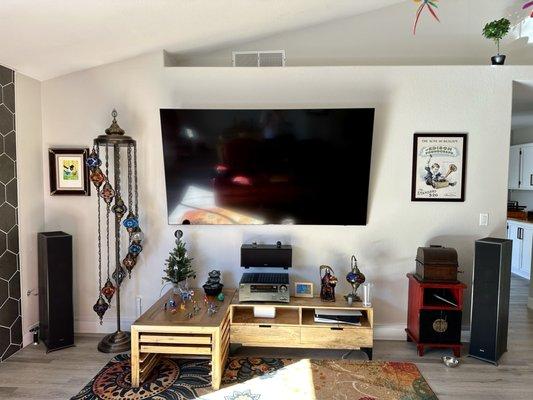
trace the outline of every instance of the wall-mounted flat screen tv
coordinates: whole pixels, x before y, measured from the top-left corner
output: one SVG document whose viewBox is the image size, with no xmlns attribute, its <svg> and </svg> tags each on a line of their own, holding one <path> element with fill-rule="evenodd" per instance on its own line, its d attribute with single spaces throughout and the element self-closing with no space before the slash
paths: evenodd
<svg viewBox="0 0 533 400">
<path fill-rule="evenodd" d="M 367 207 L 374 115 L 374 109 L 346 109 L 233 110 L 211 109 L 160 109 L 166 185 L 169 224 L 302 224 L 325 225 L 366 225 Z"/>
</svg>

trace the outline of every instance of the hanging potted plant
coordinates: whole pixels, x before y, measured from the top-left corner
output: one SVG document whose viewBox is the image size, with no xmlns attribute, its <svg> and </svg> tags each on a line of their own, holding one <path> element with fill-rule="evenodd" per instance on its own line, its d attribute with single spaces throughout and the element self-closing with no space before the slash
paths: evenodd
<svg viewBox="0 0 533 400">
<path fill-rule="evenodd" d="M 510 29 L 510 21 L 505 18 L 501 18 L 503 19 L 493 21 L 489 23 L 487 23 L 483 29 L 483 36 L 488 39 L 492 40 L 496 43 L 498 52 L 496 56 L 491 57 L 492 65 L 504 65 L 506 56 L 500 54 L 500 41 L 506 36 Z"/>
<path fill-rule="evenodd" d="M 175 232 L 176 240 L 176 247 L 170 252 L 166 262 L 165 276 L 162 277 L 163 281 L 173 284 L 174 290 L 174 294 L 180 294 L 188 291 L 188 286 L 187 279 L 196 277 L 192 264 L 193 259 L 188 257 L 185 244 L 181 239 L 184 234 L 180 229 Z"/>
</svg>

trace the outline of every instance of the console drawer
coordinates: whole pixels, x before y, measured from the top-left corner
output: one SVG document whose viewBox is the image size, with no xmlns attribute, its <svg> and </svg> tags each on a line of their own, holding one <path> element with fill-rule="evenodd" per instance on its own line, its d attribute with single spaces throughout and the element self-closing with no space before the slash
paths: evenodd
<svg viewBox="0 0 533 400">
<path fill-rule="evenodd" d="M 231 325 L 230 332 L 231 343 L 239 343 L 245 345 L 255 346 L 268 345 L 280 345 L 280 347 L 289 347 L 292 345 L 300 345 L 300 327 L 280 326 L 264 324 L 259 325 L 247 325 L 245 326 Z"/>
<path fill-rule="evenodd" d="M 364 347 L 373 347 L 373 338 L 372 329 L 368 328 L 363 328 L 341 327 L 337 328 L 327 327 L 301 327 L 301 342 L 302 346 L 345 349 Z"/>
</svg>

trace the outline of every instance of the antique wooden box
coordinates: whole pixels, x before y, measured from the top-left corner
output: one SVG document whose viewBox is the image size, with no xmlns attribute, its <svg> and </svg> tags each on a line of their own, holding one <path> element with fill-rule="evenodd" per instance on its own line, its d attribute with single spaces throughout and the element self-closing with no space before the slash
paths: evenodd
<svg viewBox="0 0 533 400">
<path fill-rule="evenodd" d="M 458 264 L 458 258 L 456 249 L 439 246 L 431 246 L 429 247 L 419 247 L 417 251 L 416 262 L 416 277 L 422 281 L 441 282 L 457 282 Z"/>
</svg>

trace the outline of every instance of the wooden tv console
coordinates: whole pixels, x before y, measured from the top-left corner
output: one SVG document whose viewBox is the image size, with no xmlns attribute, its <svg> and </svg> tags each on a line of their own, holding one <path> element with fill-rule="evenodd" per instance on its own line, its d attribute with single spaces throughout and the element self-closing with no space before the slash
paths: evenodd
<svg viewBox="0 0 533 400">
<path fill-rule="evenodd" d="M 350 308 L 343 299 L 339 299 L 335 302 L 323 302 L 318 298 L 291 298 L 289 303 L 239 303 L 237 294 L 230 306 L 230 343 L 235 344 L 240 344 L 244 346 L 269 347 L 281 347 L 302 348 L 362 350 L 372 359 L 373 339 L 373 309 L 369 307 L 363 307 L 361 303 L 354 303 Z M 363 314 L 360 327 L 346 324 L 335 324 L 315 323 L 314 318 L 314 310 L 317 308 L 361 310 Z M 276 318 L 254 318 L 253 306 L 268 305 L 276 308 Z"/>
</svg>

